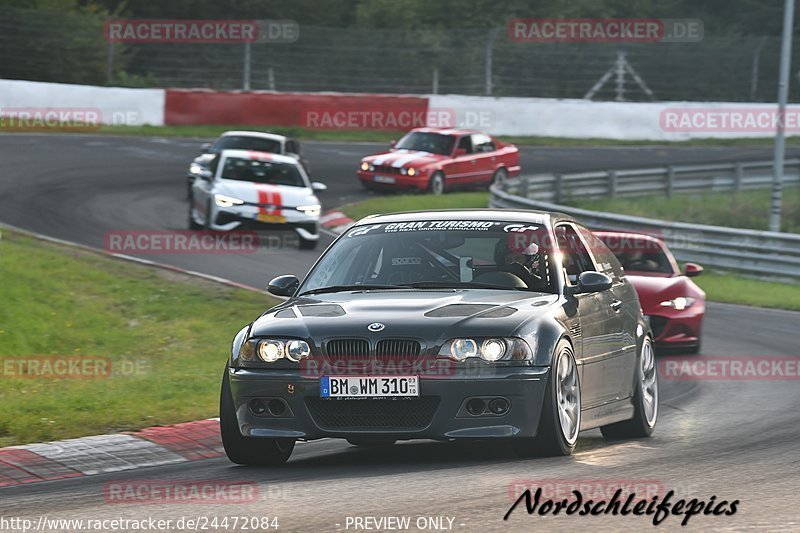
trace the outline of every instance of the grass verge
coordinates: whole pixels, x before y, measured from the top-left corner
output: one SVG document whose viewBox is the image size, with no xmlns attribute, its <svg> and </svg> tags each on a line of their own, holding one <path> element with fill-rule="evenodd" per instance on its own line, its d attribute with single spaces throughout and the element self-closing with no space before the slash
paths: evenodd
<svg viewBox="0 0 800 533">
<path fill-rule="evenodd" d="M 254 293 L 159 269 L 150 268 L 4 231 L 0 243 L 0 352 L 0 380 L 0 446 L 106 433 L 217 416 L 219 384 L 233 334 L 278 300 Z M 37 361 L 41 372 L 48 361 L 53 363 L 83 356 L 84 360 L 71 378 L 19 376 L 34 371 L 19 367 L 25 360 Z"/>
<path fill-rule="evenodd" d="M 351 142 L 376 142 L 387 143 L 391 140 L 400 138 L 404 132 L 394 131 L 340 130 L 310 129 L 299 127 L 256 125 L 192 125 L 170 126 L 105 126 L 87 131 L 64 128 L 55 128 L 37 131 L 44 133 L 68 133 L 72 132 L 113 134 L 118 135 L 213 138 L 228 130 L 252 130 L 267 131 L 308 140 Z M 623 140 L 593 138 L 581 139 L 535 136 L 504 136 L 500 135 L 499 139 L 519 145 L 530 146 L 566 147 L 597 146 L 773 146 L 774 138 L 735 138 L 727 139 L 705 138 L 675 141 Z M 800 135 L 786 138 L 787 145 L 800 145 Z"/>
<path fill-rule="evenodd" d="M 800 285 L 762 280 L 736 274 L 707 271 L 694 281 L 706 291 L 708 300 L 729 303 L 800 311 Z M 419 195 L 396 195 L 379 197 L 343 206 L 341 211 L 355 220 L 370 214 L 429 209 L 461 208 L 465 209 L 482 208 L 488 206 L 488 192 L 470 192 L 447 194 L 441 196 Z M 629 199 L 619 205 L 629 207 L 638 205 Z M 729 222 L 733 212 L 728 212 L 726 222 Z M 654 216 L 651 212 L 644 216 Z"/>
</svg>

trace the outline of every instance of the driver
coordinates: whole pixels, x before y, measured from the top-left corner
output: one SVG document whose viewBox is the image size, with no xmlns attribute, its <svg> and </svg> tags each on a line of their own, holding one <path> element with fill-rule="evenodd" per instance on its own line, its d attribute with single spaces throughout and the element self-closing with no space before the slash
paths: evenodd
<svg viewBox="0 0 800 533">
<path fill-rule="evenodd" d="M 499 270 L 508 272 L 520 278 L 529 288 L 540 284 L 542 280 L 540 273 L 544 260 L 537 244 L 533 241 L 523 249 L 519 250 L 514 250 L 509 246 L 508 239 L 502 238 L 495 244 L 494 256 L 495 262 Z"/>
</svg>

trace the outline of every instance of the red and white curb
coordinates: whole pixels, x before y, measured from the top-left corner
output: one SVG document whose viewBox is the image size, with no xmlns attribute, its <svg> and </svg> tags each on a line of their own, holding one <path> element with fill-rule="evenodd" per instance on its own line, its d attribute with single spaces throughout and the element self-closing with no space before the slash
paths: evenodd
<svg viewBox="0 0 800 533">
<path fill-rule="evenodd" d="M 320 217 L 320 224 L 326 229 L 337 234 L 341 234 L 353 225 L 354 221 L 343 213 L 339 211 L 329 211 Z"/>
<path fill-rule="evenodd" d="M 92 436 L 53 442 L 15 446 L 0 449 L 0 487 L 86 476 L 219 457 L 224 455 L 219 428 L 219 419 L 209 419 L 167 426 L 151 427 L 139 431 L 119 434 Z"/>
</svg>

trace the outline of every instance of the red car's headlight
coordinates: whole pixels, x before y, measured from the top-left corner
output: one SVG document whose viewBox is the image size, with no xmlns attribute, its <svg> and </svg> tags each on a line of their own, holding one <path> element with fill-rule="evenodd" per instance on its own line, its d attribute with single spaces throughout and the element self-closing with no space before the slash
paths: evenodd
<svg viewBox="0 0 800 533">
<path fill-rule="evenodd" d="M 684 310 L 692 306 L 696 300 L 690 297 L 678 297 L 673 299 L 661 302 L 660 304 L 661 306 L 670 307 L 677 310 Z"/>
</svg>

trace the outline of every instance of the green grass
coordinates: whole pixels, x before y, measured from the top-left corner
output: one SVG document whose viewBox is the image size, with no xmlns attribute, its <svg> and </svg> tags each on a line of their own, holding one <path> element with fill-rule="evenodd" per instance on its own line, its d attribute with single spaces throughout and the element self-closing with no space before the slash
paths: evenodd
<svg viewBox="0 0 800 533">
<path fill-rule="evenodd" d="M 800 285 L 756 279 L 736 274 L 710 271 L 707 269 L 701 276 L 693 279 L 706 291 L 708 300 L 761 307 L 776 308 L 800 311 Z M 485 208 L 488 204 L 488 193 L 481 192 L 445 194 L 441 196 L 421 195 L 394 195 L 375 198 L 343 206 L 340 210 L 355 220 L 371 214 L 415 210 L 457 208 Z M 638 205 L 629 200 L 621 205 L 629 207 Z M 731 213 L 727 212 L 730 220 Z"/>
<path fill-rule="evenodd" d="M 174 126 L 116 126 L 103 126 L 95 130 L 75 130 L 55 128 L 37 131 L 48 133 L 93 132 L 117 135 L 184 137 L 214 138 L 226 130 L 251 130 L 268 131 L 307 140 L 350 142 L 376 142 L 387 143 L 391 140 L 400 138 L 404 132 L 391 131 L 343 130 L 326 130 L 295 127 L 260 125 L 196 125 Z M 706 138 L 676 141 L 622 140 L 590 138 L 586 139 L 574 139 L 555 137 L 531 136 L 502 136 L 498 139 L 519 145 L 532 146 L 566 147 L 597 146 L 772 146 L 775 141 L 771 138 L 736 138 L 726 139 Z M 791 145 L 800 144 L 800 136 L 786 137 L 786 144 Z"/>
<path fill-rule="evenodd" d="M 5 230 L 0 241 L 0 360 L 0 446 L 106 433 L 217 416 L 219 384 L 232 337 L 241 327 L 278 301 L 254 292 L 227 287 L 207 281 L 36 240 Z M 112 371 L 110 377 L 68 379 L 19 377 L 5 365 L 30 356 L 110 358 Z"/>
<path fill-rule="evenodd" d="M 427 195 L 391 195 L 374 198 L 360 202 L 342 206 L 339 210 L 351 218 L 356 220 L 372 214 L 431 209 L 445 209 L 487 207 L 488 203 L 488 192 L 461 192 L 459 193 L 450 193 L 439 196 Z"/>
<path fill-rule="evenodd" d="M 605 200 L 570 200 L 566 204 L 586 209 L 692 223 L 716 225 L 763 230 L 768 230 L 771 191 L 767 189 L 734 193 L 695 194 L 691 195 L 680 194 L 670 198 L 659 196 Z M 800 187 L 786 187 L 783 194 L 782 215 L 782 231 L 800 233 Z"/>
</svg>

